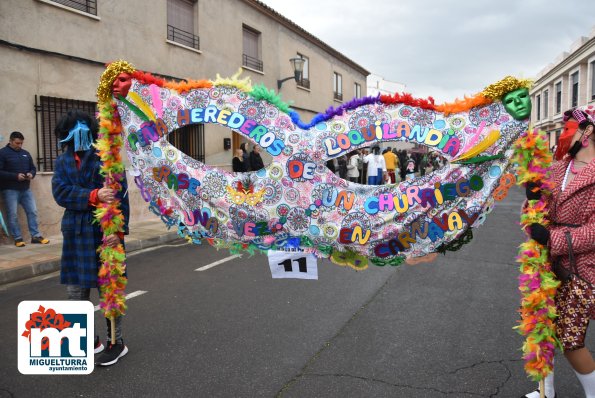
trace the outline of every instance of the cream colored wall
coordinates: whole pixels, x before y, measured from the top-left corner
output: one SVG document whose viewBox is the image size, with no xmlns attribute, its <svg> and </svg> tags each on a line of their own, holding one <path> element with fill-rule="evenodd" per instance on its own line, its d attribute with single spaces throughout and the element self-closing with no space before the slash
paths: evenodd
<svg viewBox="0 0 595 398">
<path fill-rule="evenodd" d="M 342 73 L 344 101 L 353 98 L 353 81 L 359 81 L 365 96 L 366 77 L 333 57 L 323 50 L 242 1 L 232 0 L 199 0 L 196 7 L 197 34 L 200 38 L 200 52 L 167 43 L 166 0 L 98 0 L 98 16 L 90 17 L 38 0 L 0 0 L 0 38 L 13 44 L 90 60 L 86 63 L 0 45 L 0 86 L 2 90 L 0 101 L 3 116 L 0 120 L 0 133 L 4 138 L 0 145 L 5 145 L 11 131 L 19 130 L 25 135 L 25 148 L 37 160 L 36 115 L 34 109 L 34 95 L 90 101 L 96 101 L 95 92 L 104 67 L 92 61 L 103 63 L 123 58 L 139 69 L 182 78 L 215 79 L 217 73 L 224 77 L 232 76 L 242 65 L 242 23 L 261 32 L 264 74 L 244 69 L 241 77 L 249 76 L 254 84 L 261 83 L 277 91 L 277 80 L 293 75 L 289 60 L 299 52 L 310 58 L 311 91 L 299 89 L 294 81 L 286 81 L 280 90 L 283 100 L 300 108 L 311 109 L 315 113 L 299 111 L 304 121 L 310 121 L 314 114 L 341 103 L 333 101 L 332 72 Z M 47 236 L 58 235 L 62 211 L 53 201 L 51 193 L 51 173 L 40 173 L 32 183 L 32 189 L 37 199 L 40 229 Z M 219 126 L 205 125 L 205 155 L 215 164 L 228 169 L 233 155 L 231 151 L 223 151 L 223 138 L 232 136 L 233 132 Z M 131 222 L 156 217 L 149 212 L 135 185 L 129 177 L 129 189 L 132 213 Z M 26 232 L 25 219 L 22 213 L 19 218 Z M 265 153 L 263 157 L 266 163 L 271 162 Z"/>
<path fill-rule="evenodd" d="M 311 90 L 299 89 L 294 81 L 285 82 L 280 92 L 284 101 L 290 101 L 297 107 L 322 112 L 330 106 L 339 106 L 339 102 L 333 100 L 332 78 L 334 70 L 342 75 L 344 102 L 353 98 L 353 82 L 359 82 L 365 95 L 365 77 L 329 56 L 326 52 L 242 2 L 235 0 L 206 0 L 198 2 L 197 19 L 202 54 L 166 42 L 166 2 L 159 0 L 100 1 L 98 5 L 98 20 L 36 0 L 3 0 L 0 4 L 0 15 L 10 15 L 6 23 L 0 24 L 0 37 L 18 44 L 102 62 L 122 58 L 130 61 L 138 68 L 178 77 L 214 79 L 217 72 L 225 77 L 233 74 L 241 67 L 242 45 L 242 23 L 261 31 L 264 75 L 243 68 L 243 76 L 249 76 L 254 83 L 263 83 L 268 87 L 276 89 L 277 80 L 293 74 L 288 60 L 300 52 L 310 57 Z M 94 101 L 96 88 L 103 68 L 53 57 L 32 54 L 0 46 L 0 65 L 3 71 L 1 79 L 4 94 L 0 104 L 13 116 L 0 122 L 0 131 L 13 130 L 9 123 L 17 119 L 30 142 L 37 138 L 28 135 L 35 130 L 35 121 L 30 104 L 35 94 L 90 101 Z M 206 149 L 208 154 L 221 151 L 223 138 L 220 132 L 211 133 L 211 126 L 206 126 Z M 136 44 L 149 40 L 151 47 Z M 119 36 L 115 33 L 123 30 L 127 33 Z M 315 115 L 303 113 L 306 119 Z M 226 21 L 224 25 L 213 21 Z M 217 141 L 210 142 L 213 135 Z"/>
<path fill-rule="evenodd" d="M 311 86 L 310 91 L 301 89 L 292 81 L 285 82 L 280 91 L 284 99 L 289 97 L 294 101 L 296 106 L 314 110 L 318 113 L 323 112 L 331 106 L 335 107 L 340 106 L 341 102 L 335 101 L 333 94 L 333 72 L 341 73 L 343 80 L 343 102 L 347 102 L 354 97 L 353 86 L 356 81 L 362 86 L 362 96 L 366 96 L 366 77 L 353 70 L 347 65 L 328 55 L 328 53 L 309 42 L 303 40 L 298 41 L 299 36 L 284 27 L 280 27 L 280 33 L 279 37 L 281 50 L 279 58 L 282 63 L 283 70 L 281 74 L 283 78 L 292 75 L 291 65 L 288 60 L 296 56 L 298 52 L 308 57 L 310 62 L 309 74 Z"/>
<path fill-rule="evenodd" d="M 590 96 L 590 77 L 588 68 L 590 60 L 593 60 L 595 55 L 595 43 L 592 39 L 585 47 L 576 47 L 571 54 L 567 54 L 563 57 L 560 57 L 555 65 L 551 65 L 536 81 L 531 91 L 532 100 L 536 101 L 536 95 L 542 95 L 543 102 L 543 91 L 548 88 L 550 93 L 549 100 L 549 114 L 547 119 L 536 120 L 536 107 L 534 103 L 531 119 L 532 125 L 542 130 L 547 131 L 550 135 L 550 147 L 553 147 L 556 143 L 555 131 L 562 128 L 562 116 L 563 112 L 571 107 L 570 77 L 575 71 L 579 71 L 579 92 L 578 105 L 582 106 L 595 103 Z M 555 87 L 556 83 L 562 81 L 561 113 L 555 113 Z M 563 67 L 556 69 L 562 63 L 565 63 Z"/>
<path fill-rule="evenodd" d="M 36 160 L 37 155 L 35 134 L 36 128 L 34 107 L 34 96 L 38 91 L 38 64 L 37 57 L 29 54 L 0 47 L 0 84 L 2 91 L 0 98 L 0 109 L 2 109 L 2 117 L 0 117 L 0 133 L 4 138 L 0 144 L 6 146 L 11 131 L 21 131 L 25 137 L 24 146 Z"/>
<path fill-rule="evenodd" d="M 579 74 L 579 104 L 587 104 L 590 100 L 590 93 L 588 88 L 591 82 L 587 80 L 589 75 L 588 70 L 588 63 L 584 63 L 580 65 Z"/>
</svg>

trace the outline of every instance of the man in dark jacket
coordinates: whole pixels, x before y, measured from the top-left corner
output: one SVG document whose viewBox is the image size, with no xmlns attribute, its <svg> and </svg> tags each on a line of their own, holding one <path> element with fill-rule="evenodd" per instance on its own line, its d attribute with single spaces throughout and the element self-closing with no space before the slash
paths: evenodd
<svg viewBox="0 0 595 398">
<path fill-rule="evenodd" d="M 22 149 L 24 137 L 20 132 L 15 131 L 11 133 L 9 142 L 4 148 L 0 149 L 0 187 L 6 208 L 8 228 L 15 241 L 15 246 L 20 247 L 25 247 L 18 220 L 17 211 L 19 203 L 23 208 L 27 217 L 28 227 L 31 237 L 31 243 L 46 244 L 50 242 L 42 236 L 38 229 L 37 214 L 37 210 L 34 196 L 30 188 L 30 181 L 36 176 L 36 169 L 33 163 L 32 158 L 28 151 Z"/>
<path fill-rule="evenodd" d="M 250 162 L 251 170 L 253 171 L 257 171 L 263 168 L 264 168 L 264 164 L 262 158 L 260 154 L 260 149 L 257 145 L 253 145 L 253 150 L 250 155 Z"/>
</svg>

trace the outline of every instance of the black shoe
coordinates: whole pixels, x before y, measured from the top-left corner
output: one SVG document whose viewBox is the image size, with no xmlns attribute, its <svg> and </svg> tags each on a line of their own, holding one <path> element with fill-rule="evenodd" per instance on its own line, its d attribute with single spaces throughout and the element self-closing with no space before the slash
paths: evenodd
<svg viewBox="0 0 595 398">
<path fill-rule="evenodd" d="M 98 354 L 104 351 L 104 347 L 99 338 L 99 336 L 97 336 L 95 337 L 94 348 L 94 354 Z"/>
<path fill-rule="evenodd" d="M 24 247 L 26 245 L 22 238 L 17 238 L 19 239 L 15 239 L 15 246 L 18 247 Z"/>
<path fill-rule="evenodd" d="M 42 236 L 37 236 L 39 237 L 32 237 L 31 242 L 31 243 L 36 244 L 48 244 L 50 241 Z"/>
<path fill-rule="evenodd" d="M 540 390 L 538 389 L 535 390 L 529 393 L 522 396 L 521 398 L 526 398 L 530 396 L 531 394 L 535 395 L 536 393 L 538 397 L 539 396 Z M 556 398 L 557 394 L 556 392 L 554 396 L 554 397 L 551 398 L 555 398 Z M 545 398 L 550 398 L 550 397 L 545 396 L 547 397 Z"/>
<path fill-rule="evenodd" d="M 96 365 L 103 366 L 109 366 L 114 364 L 122 357 L 128 353 L 128 349 L 125 345 L 123 340 L 119 339 L 116 344 L 109 344 L 107 348 L 99 355 L 95 362 Z"/>
</svg>

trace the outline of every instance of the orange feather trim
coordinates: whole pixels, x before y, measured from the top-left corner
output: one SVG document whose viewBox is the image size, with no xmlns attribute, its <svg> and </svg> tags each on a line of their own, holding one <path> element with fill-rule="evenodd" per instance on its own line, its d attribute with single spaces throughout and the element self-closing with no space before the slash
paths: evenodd
<svg viewBox="0 0 595 398">
<path fill-rule="evenodd" d="M 466 111 L 474 107 L 478 106 L 487 105 L 493 102 L 492 100 L 488 98 L 481 94 L 477 94 L 472 97 L 466 97 L 462 100 L 458 99 L 451 103 L 444 103 L 436 106 L 436 110 L 444 113 L 445 117 L 450 114 Z"/>
<path fill-rule="evenodd" d="M 178 91 L 179 93 L 183 93 L 188 91 L 192 89 L 203 88 L 210 88 L 214 85 L 208 80 L 189 80 L 187 81 L 175 82 L 167 81 L 164 85 L 164 87 L 172 89 Z"/>
</svg>

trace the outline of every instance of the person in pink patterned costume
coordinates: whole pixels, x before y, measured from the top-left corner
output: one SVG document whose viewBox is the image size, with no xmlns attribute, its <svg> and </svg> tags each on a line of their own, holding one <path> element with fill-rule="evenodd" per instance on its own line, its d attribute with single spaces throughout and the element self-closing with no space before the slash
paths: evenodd
<svg viewBox="0 0 595 398">
<path fill-rule="evenodd" d="M 561 283 L 555 299 L 558 316 L 556 323 L 556 333 L 564 349 L 564 355 L 574 370 L 588 398 L 595 398 L 595 362 L 590 352 L 584 345 L 584 341 L 590 319 L 595 317 L 595 146 L 594 122 L 587 113 L 579 109 L 572 109 L 564 113 L 564 131 L 560 137 L 554 157 L 558 161 L 554 163 L 551 176 L 555 185 L 548 203 L 550 224 L 545 227 L 539 224 L 532 224 L 530 228 L 531 237 L 540 243 L 548 246 L 553 269 Z M 545 380 L 545 397 L 555 398 L 554 377 L 553 371 Z M 527 191 L 527 199 L 541 199 L 541 194 L 538 187 L 529 185 Z M 539 397 L 539 391 L 534 391 L 524 397 Z"/>
</svg>

